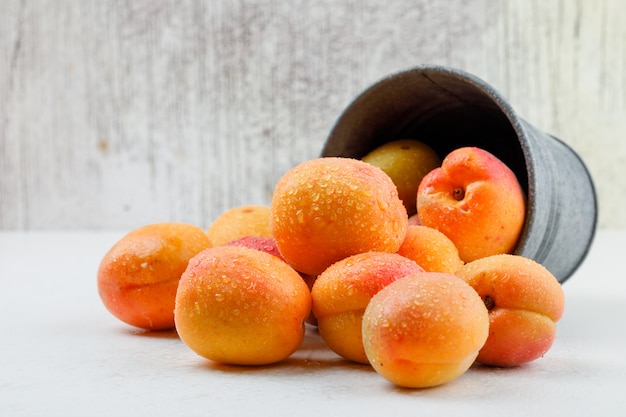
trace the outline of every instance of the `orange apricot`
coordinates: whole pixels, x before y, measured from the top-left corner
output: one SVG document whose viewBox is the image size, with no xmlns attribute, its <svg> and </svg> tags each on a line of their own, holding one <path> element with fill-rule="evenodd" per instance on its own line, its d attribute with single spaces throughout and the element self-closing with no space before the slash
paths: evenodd
<svg viewBox="0 0 626 417">
<path fill-rule="evenodd" d="M 398 254 L 382 252 L 368 252 L 348 257 L 332 265 L 319 275 L 312 288 L 313 311 L 317 321 L 319 333 L 328 346 L 335 352 L 345 358 L 356 362 L 368 364 L 362 342 L 362 316 L 372 296 L 385 286 L 397 279 L 423 270 L 417 263 Z"/>
<path fill-rule="evenodd" d="M 406 210 L 391 179 L 381 169 L 360 160 L 348 158 L 330 157 L 310 160 L 287 171 L 279 180 L 274 190 L 271 207 L 271 228 L 280 251 L 286 261 L 298 271 L 317 276 L 335 262 L 352 255 L 369 251 L 396 252 L 404 238 L 408 223 Z"/>
<path fill-rule="evenodd" d="M 272 237 L 270 225 L 270 207 L 262 205 L 245 205 L 232 208 L 224 212 L 214 220 L 207 230 L 208 235 L 212 246 L 218 246 L 240 238 L 249 236 L 268 237 Z"/>
<path fill-rule="evenodd" d="M 412 225 L 421 225 L 421 221 L 419 220 L 419 216 L 417 212 L 409 217 L 408 222 L 409 226 Z"/>
<path fill-rule="evenodd" d="M 284 259 L 280 253 L 273 237 L 251 236 L 246 236 L 230 241 L 224 245 L 246 247 L 262 251 L 278 257 L 279 258 L 284 261 Z"/>
<path fill-rule="evenodd" d="M 241 246 L 263 251 L 275 256 L 284 261 L 283 257 L 279 251 L 274 238 L 251 236 L 247 236 L 227 243 L 226 245 Z M 314 282 L 316 280 L 317 276 L 300 273 L 309 290 L 311 290 Z M 305 322 L 317 327 L 317 321 L 312 311 L 311 312 Z"/>
<path fill-rule="evenodd" d="M 489 336 L 477 359 L 480 363 L 496 366 L 513 366 L 532 361 L 541 357 L 550 349 L 556 336 L 556 324 L 563 314 L 565 301 L 563 289 L 556 278 L 544 266 L 533 260 L 518 255 L 500 254 L 479 259 L 466 264 L 457 271 L 457 275 L 474 288 L 488 307 L 490 322 Z"/>
<path fill-rule="evenodd" d="M 426 271 L 431 272 L 440 272 L 453 273 L 464 264 L 459 255 L 458 250 L 452 241 L 445 235 L 441 232 L 433 228 L 421 225 L 409 225 L 406 236 L 397 253 L 415 261 Z"/>
<path fill-rule="evenodd" d="M 277 257 L 260 250 L 237 246 L 220 246 L 204 250 L 191 260 L 181 279 L 176 297 L 175 314 L 176 328 L 181 339 L 188 347 L 202 357 L 224 364 L 255 365 L 271 364 L 283 360 L 296 351 L 302 342 L 305 330 L 304 321 L 311 311 L 311 299 L 309 289 L 300 275 L 286 263 Z"/>
<path fill-rule="evenodd" d="M 450 381 L 460 376 L 471 366 L 487 338 L 489 325 L 488 313 L 481 299 L 471 286 L 451 273 L 422 272 L 404 277 L 389 284 L 373 296 L 363 315 L 363 343 L 367 357 L 376 372 L 395 384 L 403 387 L 416 388 L 436 386 Z"/>
<path fill-rule="evenodd" d="M 468 262 L 490 255 L 513 252 L 522 233 L 526 214 L 526 196 L 514 172 L 501 160 L 486 150 L 474 147 L 464 147 L 453 150 L 445 157 L 440 168 L 434 169 L 425 176 L 419 186 L 417 196 L 418 215 L 421 224 L 438 229 L 454 242 L 463 261 Z"/>
<path fill-rule="evenodd" d="M 149 330 L 160 330 L 174 328 L 174 310 L 175 298 L 179 280 L 190 259 L 202 250 L 211 245 L 205 232 L 199 227 L 184 223 L 167 222 L 147 225 L 133 230 L 118 241 L 105 255 L 101 261 L 97 275 L 97 283 L 99 295 L 106 308 L 116 317 L 122 321 L 133 326 Z"/>
</svg>

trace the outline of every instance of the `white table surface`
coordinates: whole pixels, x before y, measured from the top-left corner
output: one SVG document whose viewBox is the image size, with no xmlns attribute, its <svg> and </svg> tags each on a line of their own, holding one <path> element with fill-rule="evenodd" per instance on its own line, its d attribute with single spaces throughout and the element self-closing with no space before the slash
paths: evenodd
<svg viewBox="0 0 626 417">
<path fill-rule="evenodd" d="M 507 369 L 473 367 L 453 382 L 428 390 L 398 389 L 366 366 L 347 363 L 328 350 L 314 330 L 309 329 L 302 348 L 281 364 L 264 367 L 218 366 L 194 354 L 172 333 L 146 333 L 119 322 L 104 309 L 96 292 L 96 271 L 103 254 L 126 232 L 0 232 L 0 416 L 280 416 L 403 416 L 459 415 L 464 416 L 591 416 L 626 416 L 626 279 L 624 269 L 626 231 L 600 230 L 585 264 L 564 284 L 566 308 L 555 343 L 546 356 L 522 367 Z"/>
</svg>

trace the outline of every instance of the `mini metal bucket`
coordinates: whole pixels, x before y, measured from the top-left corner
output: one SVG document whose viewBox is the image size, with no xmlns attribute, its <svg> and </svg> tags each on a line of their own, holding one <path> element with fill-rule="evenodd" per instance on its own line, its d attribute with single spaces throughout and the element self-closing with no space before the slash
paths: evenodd
<svg viewBox="0 0 626 417">
<path fill-rule="evenodd" d="M 558 139 L 539 130 L 521 118 L 495 89 L 477 77 L 456 69 L 439 66 L 420 66 L 384 78 L 360 94 L 342 113 L 331 131 L 322 151 L 322 156 L 338 156 L 360 158 L 378 146 L 393 140 L 411 138 L 427 143 L 442 157 L 454 149 L 466 146 L 477 146 L 494 154 L 513 170 L 526 193 L 528 200 L 526 222 L 515 253 L 535 260 L 545 266 L 562 283 L 573 274 L 586 257 L 594 237 L 597 224 L 597 199 L 592 179 L 583 161 L 571 148 Z"/>
</svg>

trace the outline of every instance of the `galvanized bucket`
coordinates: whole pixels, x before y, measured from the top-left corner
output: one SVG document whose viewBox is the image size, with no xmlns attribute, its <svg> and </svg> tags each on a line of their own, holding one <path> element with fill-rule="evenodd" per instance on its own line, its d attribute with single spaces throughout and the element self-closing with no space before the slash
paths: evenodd
<svg viewBox="0 0 626 417">
<path fill-rule="evenodd" d="M 477 77 L 456 69 L 439 66 L 420 66 L 384 78 L 360 94 L 340 115 L 322 150 L 322 156 L 339 156 L 360 158 L 381 144 L 397 139 L 412 138 L 423 141 L 435 149 L 442 158 L 453 149 L 465 146 L 476 146 L 488 150 L 508 165 L 516 174 L 527 195 L 528 203 L 526 223 L 515 253 L 536 260 L 553 273 L 561 283 L 568 279 L 585 259 L 595 234 L 597 223 L 597 199 L 592 179 L 583 161 L 571 148 L 558 139 L 539 130 L 521 118 L 495 89 Z"/>
</svg>

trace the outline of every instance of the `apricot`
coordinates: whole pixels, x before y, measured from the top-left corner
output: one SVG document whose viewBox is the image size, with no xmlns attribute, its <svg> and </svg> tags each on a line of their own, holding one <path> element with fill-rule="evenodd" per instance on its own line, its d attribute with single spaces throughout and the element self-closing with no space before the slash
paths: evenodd
<svg viewBox="0 0 626 417">
<path fill-rule="evenodd" d="M 363 343 L 367 357 L 376 372 L 395 384 L 403 387 L 416 388 L 436 386 L 450 381 L 460 376 L 471 366 L 487 338 L 489 325 L 487 309 L 478 294 L 464 281 L 452 274 L 431 272 L 423 272 L 404 277 L 389 284 L 373 296 L 363 315 Z"/>
<path fill-rule="evenodd" d="M 311 309 L 311 296 L 306 284 L 296 271 L 277 257 L 259 250 L 236 246 L 220 246 L 204 250 L 190 260 L 188 267 L 182 275 L 176 296 L 175 315 L 176 328 L 181 339 L 188 347 L 199 355 L 215 362 L 240 365 L 262 365 L 278 362 L 290 356 L 302 343 L 305 330 L 304 321 Z"/>
<path fill-rule="evenodd" d="M 482 258 L 466 264 L 457 271 L 458 276 L 472 286 L 483 300 L 489 311 L 489 337 L 476 359 L 483 364 L 504 367 L 513 366 L 532 361 L 541 357 L 550 349 L 556 336 L 556 324 L 563 314 L 565 301 L 562 288 L 558 281 L 544 266 L 533 260 L 521 256 L 504 254 Z"/>
<path fill-rule="evenodd" d="M 270 207 L 263 205 L 243 205 L 226 210 L 213 221 L 207 230 L 208 235 L 212 246 L 218 246 L 240 238 L 249 236 L 272 237 L 270 225 Z"/>
<path fill-rule="evenodd" d="M 251 236 L 247 236 L 230 242 L 225 245 L 241 246 L 263 251 L 275 256 L 284 261 L 284 259 L 277 247 L 276 242 L 274 238 Z M 317 276 L 301 273 L 300 274 L 307 286 L 311 290 Z M 305 322 L 317 327 L 317 320 L 312 311 L 311 311 Z"/>
<path fill-rule="evenodd" d="M 459 255 L 458 250 L 452 241 L 445 235 L 436 229 L 420 225 L 409 225 L 406 236 L 397 253 L 403 256 L 413 260 L 422 267 L 425 271 L 432 272 L 440 272 L 453 273 L 464 264 Z"/>
<path fill-rule="evenodd" d="M 285 260 L 297 270 L 307 274 L 318 275 L 335 262 L 352 255 L 369 251 L 396 252 L 404 238 L 408 223 L 406 210 L 390 177 L 379 168 L 357 159 L 334 157 L 309 160 L 289 170 L 279 179 L 274 191 L 271 206 L 271 228 L 279 249 Z"/>
<path fill-rule="evenodd" d="M 236 246 L 247 247 L 253 249 L 260 250 L 275 256 L 284 261 L 284 259 L 280 253 L 276 244 L 276 240 L 272 237 L 252 236 L 245 236 L 226 243 L 226 245 L 232 246 Z"/>
<path fill-rule="evenodd" d="M 438 229 L 453 241 L 459 252 L 461 259 L 466 262 L 492 255 L 513 252 L 516 247 L 524 225 L 526 212 L 526 197 L 513 171 L 494 155 L 483 149 L 472 147 L 463 147 L 450 152 L 444 159 L 441 167 L 434 169 L 425 176 L 419 186 L 417 196 L 418 214 L 421 224 Z"/>
<path fill-rule="evenodd" d="M 398 190 L 399 197 L 403 202 L 409 216 L 416 214 L 416 197 L 419 184 L 427 173 L 441 165 L 441 160 L 435 151 L 428 145 L 420 141 L 412 139 L 401 139 L 386 143 L 368 153 L 362 160 L 380 168 L 392 179 Z"/>
<path fill-rule="evenodd" d="M 409 226 L 414 225 L 421 225 L 421 221 L 419 219 L 419 215 L 416 213 L 410 216 L 409 215 L 408 224 Z"/>
<path fill-rule="evenodd" d="M 347 359 L 364 364 L 368 363 L 363 346 L 361 329 L 362 321 L 362 316 L 372 296 L 388 284 L 407 275 L 418 272 L 423 272 L 422 268 L 415 262 L 397 254 L 382 252 L 369 252 L 351 256 L 333 264 L 317 277 L 311 292 L 313 303 L 313 312 L 317 319 L 318 329 L 322 338 L 334 352 Z"/>
<path fill-rule="evenodd" d="M 196 226 L 184 223 L 167 222 L 147 225 L 133 230 L 120 239 L 105 255 L 101 261 L 97 274 L 97 284 L 99 296 L 109 312 L 122 321 L 130 325 L 149 330 L 159 330 L 174 328 L 174 310 L 175 298 L 179 280 L 190 259 L 202 250 L 210 246 L 209 239 L 203 230 Z"/>
</svg>

